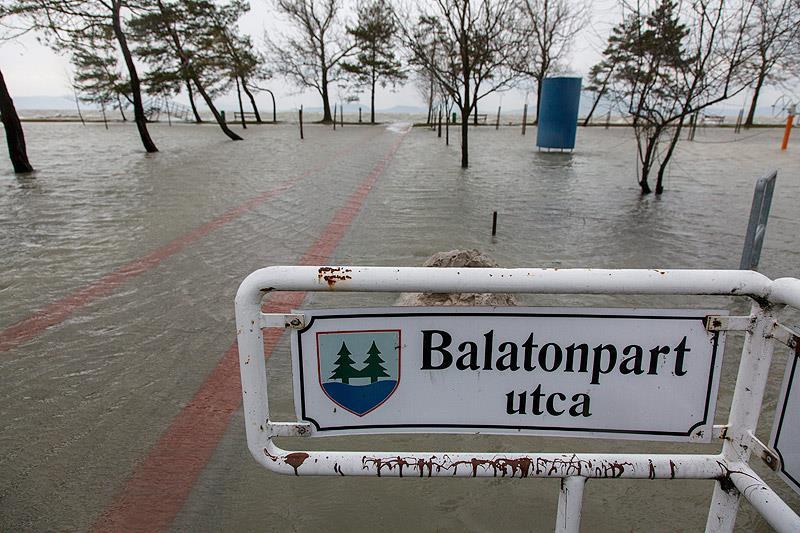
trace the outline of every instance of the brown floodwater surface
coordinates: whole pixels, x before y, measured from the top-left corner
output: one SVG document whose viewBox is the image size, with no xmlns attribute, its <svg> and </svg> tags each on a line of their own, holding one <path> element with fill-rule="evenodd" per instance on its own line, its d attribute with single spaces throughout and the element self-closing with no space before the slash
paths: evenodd
<svg viewBox="0 0 800 533">
<path fill-rule="evenodd" d="M 150 127 L 161 153 L 143 154 L 132 125 L 26 124 L 25 129 L 34 176 L 14 176 L 7 161 L 0 177 L 0 530 L 85 530 L 103 516 L 213 370 L 234 341 L 233 296 L 242 278 L 259 267 L 314 260 L 313 249 L 329 237 L 330 264 L 416 266 L 436 251 L 477 247 L 507 267 L 738 268 L 755 178 L 775 167 L 779 173 L 759 271 L 771 277 L 800 277 L 800 138 L 780 152 L 781 130 L 698 129 L 695 143 L 682 141 L 668 170 L 663 196 L 638 194 L 633 135 L 628 128 L 580 128 L 574 153 L 541 153 L 534 148 L 535 128 L 522 137 L 517 127 L 471 129 L 470 169 L 461 169 L 457 136 L 450 147 L 426 129 L 385 125 L 336 128 L 306 124 L 304 142 L 293 124 L 247 127 L 243 142 L 230 142 L 213 126 L 155 124 Z M 181 438 L 210 448 L 208 462 L 177 458 L 174 472 L 197 471 L 165 520 L 172 530 L 313 531 L 548 531 L 554 527 L 558 480 L 520 479 L 360 479 L 281 477 L 260 468 L 247 452 L 241 409 L 234 409 L 229 423 L 210 441 L 211 428 L 199 425 Z M 585 531 L 692 531 L 704 528 L 713 481 L 589 481 L 582 522 Z M 719 446 L 557 438 L 400 435 L 281 440 L 287 448 L 339 449 L 520 451 L 715 452 Z M 523 305 L 718 307 L 745 314 L 749 303 L 739 298 L 520 295 Z M 268 362 L 271 409 L 276 420 L 294 420 L 288 336 L 278 341 Z M 395 294 L 308 294 L 302 307 L 384 306 L 394 303 Z M 776 349 L 758 436 L 768 439 L 788 350 Z M 717 423 L 725 422 L 742 338 L 730 335 L 724 361 Z M 745 502 L 736 521 L 738 531 L 770 530 Z M 753 466 L 799 511 L 800 499 L 754 458 Z M 345 225 L 339 214 L 377 167 L 380 171 Z M 498 235 L 491 237 L 492 211 L 498 211 Z M 800 314 L 790 311 L 782 321 L 797 326 Z M 155 510 L 134 509 L 144 517 Z M 203 406 L 213 418 L 215 405 Z"/>
</svg>

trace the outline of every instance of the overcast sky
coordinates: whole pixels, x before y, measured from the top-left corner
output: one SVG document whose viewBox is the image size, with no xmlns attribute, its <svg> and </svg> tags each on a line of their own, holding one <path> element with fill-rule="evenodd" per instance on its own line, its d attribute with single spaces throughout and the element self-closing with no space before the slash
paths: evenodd
<svg viewBox="0 0 800 533">
<path fill-rule="evenodd" d="M 35 35 L 28 35 L 21 39 L 3 44 L 0 48 L 0 67 L 13 97 L 28 96 L 54 96 L 71 95 L 70 79 L 71 67 L 67 58 L 56 54 L 46 47 L 38 43 Z M 590 21 L 577 36 L 568 60 L 569 72 L 585 76 L 591 66 L 599 60 L 607 36 L 612 26 L 619 20 L 621 11 L 618 0 L 595 0 L 592 4 Z M 272 4 L 267 0 L 251 0 L 252 10 L 239 22 L 243 31 L 250 34 L 259 47 L 264 47 L 264 33 L 281 24 L 274 20 Z M 275 91 L 278 110 L 296 109 L 302 104 L 307 108 L 321 106 L 321 99 L 315 91 L 300 92 L 283 79 L 273 79 L 261 84 Z M 388 89 L 379 89 L 376 98 L 376 109 L 385 109 L 397 105 L 403 105 L 423 107 L 423 101 L 413 86 L 406 85 L 393 92 Z M 490 110 L 501 104 L 506 109 L 520 109 L 525 101 L 525 88 L 487 96 L 481 104 Z M 222 107 L 234 107 L 235 95 L 229 94 L 218 99 Z M 770 105 L 776 96 L 775 91 L 766 94 L 760 105 Z M 734 106 L 740 106 L 746 95 L 741 95 L 730 103 Z M 258 98 L 260 104 L 266 105 L 270 98 L 262 93 Z M 368 108 L 369 94 L 362 94 L 361 101 Z M 185 104 L 184 98 L 180 96 L 175 99 Z M 337 95 L 337 89 L 333 88 L 335 99 Z"/>
</svg>

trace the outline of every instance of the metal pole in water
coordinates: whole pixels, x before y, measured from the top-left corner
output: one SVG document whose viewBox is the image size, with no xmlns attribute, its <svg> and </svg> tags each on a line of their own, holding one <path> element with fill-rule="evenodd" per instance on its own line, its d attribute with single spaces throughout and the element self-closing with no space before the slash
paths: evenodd
<svg viewBox="0 0 800 533">
<path fill-rule="evenodd" d="M 362 110 L 360 106 L 359 109 L 359 123 L 362 123 Z"/>
<path fill-rule="evenodd" d="M 501 107 L 499 105 L 498 109 L 496 121 L 496 130 L 500 129 L 499 128 L 500 120 Z"/>
<path fill-rule="evenodd" d="M 497 222 L 497 211 L 493 211 L 492 231 L 492 236 L 496 236 Z"/>
<path fill-rule="evenodd" d="M 527 119 L 528 103 L 524 104 L 523 112 L 522 127 L 522 135 L 524 136 L 526 133 L 526 125 Z"/>
</svg>

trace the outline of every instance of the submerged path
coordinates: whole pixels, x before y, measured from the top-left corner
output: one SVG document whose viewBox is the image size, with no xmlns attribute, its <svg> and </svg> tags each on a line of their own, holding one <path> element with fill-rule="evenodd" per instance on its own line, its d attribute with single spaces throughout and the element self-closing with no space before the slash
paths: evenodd
<svg viewBox="0 0 800 533">
<path fill-rule="evenodd" d="M 187 498 L 197 477 L 210 458 L 228 426 L 232 415 L 239 407 L 242 401 L 237 346 L 234 342 L 191 400 L 181 411 L 133 473 L 114 500 L 93 526 L 93 531 L 163 530 L 171 524 Z M 402 133 L 328 223 L 317 239 L 298 261 L 298 265 L 316 265 L 325 264 L 360 210 L 369 192 L 405 137 L 407 131 Z M 305 297 L 304 291 L 270 297 L 264 305 L 264 313 L 285 313 L 300 305 Z M 268 359 L 284 331 L 275 328 L 266 331 L 264 337 L 265 355 Z"/>
<path fill-rule="evenodd" d="M 332 161 L 325 161 L 298 175 L 286 179 L 282 184 L 263 192 L 232 208 L 202 225 L 143 256 L 127 263 L 90 284 L 76 290 L 67 296 L 48 305 L 31 316 L 15 323 L 0 331 L 0 354 L 31 339 L 49 327 L 61 323 L 72 314 L 100 297 L 110 293 L 124 282 L 149 270 L 215 230 L 234 221 L 242 215 L 267 201 L 296 186 L 303 180 L 320 172 L 330 165 Z M 336 154 L 334 161 L 343 158 L 356 149 L 362 146 L 362 139 Z"/>
</svg>

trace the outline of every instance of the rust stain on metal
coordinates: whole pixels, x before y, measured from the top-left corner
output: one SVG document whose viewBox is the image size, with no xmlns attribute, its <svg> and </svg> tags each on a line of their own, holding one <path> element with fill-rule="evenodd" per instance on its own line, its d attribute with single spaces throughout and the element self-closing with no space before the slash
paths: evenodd
<svg viewBox="0 0 800 533">
<path fill-rule="evenodd" d="M 287 455 L 284 458 L 285 463 L 291 466 L 294 470 L 295 476 L 299 475 L 298 473 L 298 469 L 305 461 L 309 456 L 309 454 L 304 452 L 295 452 Z"/>
<path fill-rule="evenodd" d="M 675 475 L 677 467 L 675 463 L 671 460 L 669 461 L 670 465 L 670 477 L 671 479 L 675 479 Z"/>
<path fill-rule="evenodd" d="M 284 456 L 280 456 L 272 455 L 266 448 L 264 450 L 265 455 L 274 462 L 281 460 L 293 468 L 295 476 L 299 476 L 298 469 L 305 461 L 309 456 L 309 454 L 304 452 L 296 452 L 290 453 Z"/>
<path fill-rule="evenodd" d="M 348 268 L 334 267 L 320 267 L 318 270 L 318 279 L 326 282 L 330 288 L 333 288 L 337 282 L 349 280 L 353 278 L 349 274 L 353 270 Z"/>
<path fill-rule="evenodd" d="M 655 467 L 651 459 L 648 459 L 649 465 L 649 479 L 655 479 Z"/>
<path fill-rule="evenodd" d="M 475 457 L 464 460 L 452 461 L 446 455 L 439 459 L 435 456 L 425 457 L 384 457 L 362 456 L 362 468 L 366 470 L 373 467 L 378 478 L 382 476 L 383 470 L 393 471 L 397 469 L 398 477 L 404 477 L 408 470 L 421 477 L 431 477 L 434 473 L 447 472 L 456 477 L 461 467 L 466 467 L 470 476 L 475 477 L 490 472 L 493 477 L 514 477 L 525 478 L 532 475 L 560 477 L 588 475 L 603 478 L 617 478 L 623 475 L 627 467 L 633 467 L 631 462 L 595 462 L 579 459 L 575 454 L 554 460 L 528 457 L 495 457 L 490 459 Z"/>
</svg>

